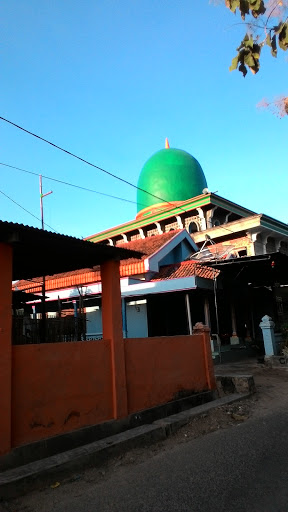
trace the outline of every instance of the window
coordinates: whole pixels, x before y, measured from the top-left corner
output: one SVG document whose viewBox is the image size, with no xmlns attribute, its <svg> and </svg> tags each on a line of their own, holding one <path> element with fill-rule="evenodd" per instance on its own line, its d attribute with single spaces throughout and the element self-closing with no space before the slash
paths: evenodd
<svg viewBox="0 0 288 512">
<path fill-rule="evenodd" d="M 188 230 L 190 234 L 197 232 L 198 230 L 197 224 L 194 222 L 190 222 L 189 227 L 188 225 Z"/>
</svg>

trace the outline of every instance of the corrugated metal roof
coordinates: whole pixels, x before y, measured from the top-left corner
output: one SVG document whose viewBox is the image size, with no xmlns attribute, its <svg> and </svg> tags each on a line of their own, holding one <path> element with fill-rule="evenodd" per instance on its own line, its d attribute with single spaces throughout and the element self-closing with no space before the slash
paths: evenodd
<svg viewBox="0 0 288 512">
<path fill-rule="evenodd" d="M 84 267 L 90 269 L 110 259 L 119 261 L 131 258 L 139 259 L 142 255 L 141 253 L 122 248 L 115 247 L 99 243 L 96 244 L 69 236 L 50 232 L 25 225 L 4 221 L 0 221 L 0 243 L 10 244 L 13 248 L 13 269 L 12 280 L 25 279 L 79 269 Z"/>
<path fill-rule="evenodd" d="M 120 273 L 121 277 L 140 274 L 146 272 L 144 265 L 144 259 L 156 252 L 179 232 L 175 230 L 163 234 L 136 240 L 121 244 L 116 249 L 121 250 L 123 249 L 131 251 L 131 254 L 138 253 L 138 259 L 134 257 L 120 261 Z M 86 285 L 90 283 L 96 282 L 101 280 L 100 269 L 96 267 L 92 270 L 88 268 L 79 269 L 46 276 L 46 290 L 50 290 L 54 289 L 80 285 Z M 41 291 L 42 276 L 40 276 L 30 282 L 23 280 L 17 283 L 17 288 L 21 289 L 32 290 L 36 292 Z M 103 245 L 101 244 L 92 244 L 95 245 Z M 140 253 L 137 251 L 141 251 L 141 256 Z"/>
</svg>

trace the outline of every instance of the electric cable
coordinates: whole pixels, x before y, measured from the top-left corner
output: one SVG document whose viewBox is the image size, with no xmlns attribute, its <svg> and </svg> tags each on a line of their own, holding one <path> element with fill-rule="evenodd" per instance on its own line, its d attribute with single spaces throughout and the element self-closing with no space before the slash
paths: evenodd
<svg viewBox="0 0 288 512">
<path fill-rule="evenodd" d="M 112 195 L 92 189 L 78 185 L 58 179 L 39 173 L 38 173 L 21 168 L 14 166 L 11 165 L 6 163 L 0 162 L 0 165 L 8 167 L 22 172 L 36 176 L 42 175 L 42 177 L 48 180 L 56 182 L 61 184 L 79 189 L 93 193 L 94 193 L 115 199 L 130 203 L 137 204 L 137 202 L 136 201 L 128 200 L 128 199 L 117 196 Z M 140 205 L 147 207 L 147 205 Z"/>
<path fill-rule="evenodd" d="M 0 119 L 7 123 L 44 142 L 69 155 L 106 174 L 122 182 L 155 198 L 166 204 L 183 211 L 185 214 L 188 211 L 181 207 L 176 205 L 137 186 L 115 174 L 112 173 L 75 154 L 40 136 L 13 122 L 1 116 L 0 115 Z M 235 232 L 226 228 L 222 225 L 221 227 L 235 235 Z M 265 245 L 263 242 L 262 244 L 264 247 Z"/>
<path fill-rule="evenodd" d="M 34 217 L 35 218 L 39 221 L 41 222 L 41 219 L 28 210 L 13 199 L 2 191 L 0 189 L 0 193 L 8 199 L 19 207 L 27 213 Z M 58 233 L 54 228 L 49 225 L 50 224 L 45 223 L 46 227 L 47 226 L 55 232 Z"/>
<path fill-rule="evenodd" d="M 7 123 L 44 142 L 65 153 L 100 171 L 122 182 L 155 198 L 163 202 L 168 204 L 174 208 L 178 208 L 186 213 L 186 210 L 183 210 L 180 206 L 176 206 L 172 203 L 143 189 L 119 176 L 98 166 L 62 147 L 44 138 L 9 120 L 1 116 L 0 115 L 0 119 Z"/>
</svg>

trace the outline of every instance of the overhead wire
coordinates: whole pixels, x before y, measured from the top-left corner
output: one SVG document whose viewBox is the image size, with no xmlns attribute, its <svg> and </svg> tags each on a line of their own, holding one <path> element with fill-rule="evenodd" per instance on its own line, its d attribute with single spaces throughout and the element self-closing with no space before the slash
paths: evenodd
<svg viewBox="0 0 288 512">
<path fill-rule="evenodd" d="M 50 180 L 64 185 L 69 186 L 86 191 L 93 193 L 94 193 L 115 199 L 135 204 L 138 204 L 134 201 L 130 200 L 116 196 L 97 191 L 93 189 L 88 188 L 78 185 L 74 184 L 42 174 L 42 177 L 48 180 Z M 11 165 L 6 163 L 0 162 L 0 165 L 4 166 L 29 174 L 37 176 L 39 176 L 39 173 L 25 169 L 14 166 Z M 224 229 L 233 234 L 235 234 L 236 233 L 231 230 L 230 230 L 222 225 L 221 224 L 221 228 Z M 187 209 L 181 208 L 183 212 L 187 213 Z M 144 206 L 148 206 L 146 205 L 141 205 Z"/>
<path fill-rule="evenodd" d="M 174 208 L 178 208 L 186 213 L 186 210 L 158 196 L 149 192 L 142 188 L 109 171 L 108 171 L 101 167 L 96 165 L 91 162 L 52 142 L 11 121 L 1 116 L 0 115 L 0 120 L 1 120 L 40 140 L 73 157 L 92 167 L 97 169 L 102 172 L 130 186 L 151 196 L 167 204 L 168 204 Z"/>
<path fill-rule="evenodd" d="M 9 124 L 34 137 L 40 140 L 73 157 L 92 167 L 97 169 L 102 172 L 122 182 L 155 198 L 166 204 L 178 209 L 187 214 L 187 210 L 164 199 L 160 197 L 153 194 L 121 177 L 102 168 L 75 154 L 48 140 L 15 123 L 7 119 L 0 115 L 0 119 Z M 222 228 L 231 233 L 235 235 L 235 232 L 221 225 Z M 259 242 L 264 246 L 266 244 Z M 27 172 L 32 173 L 32 170 Z M 46 179 L 51 179 L 50 177 Z M 71 186 L 75 185 L 69 184 Z M 53 180 L 57 181 L 56 179 Z M 58 181 L 61 182 L 61 180 Z"/>
<path fill-rule="evenodd" d="M 41 222 L 41 219 L 31 212 L 24 207 L 9 196 L 2 191 L 0 189 L 0 193 L 8 199 L 19 207 L 27 213 L 34 217 L 36 219 Z M 47 226 L 55 232 L 57 233 L 57 232 L 53 227 L 46 223 L 44 224 Z"/>
<path fill-rule="evenodd" d="M 64 185 L 69 186 L 86 191 L 112 198 L 131 203 L 138 204 L 134 201 L 130 200 L 116 196 L 111 195 L 78 185 L 74 184 L 45 175 L 42 174 L 42 177 L 48 180 L 54 181 Z M 6 163 L 0 162 L 0 165 L 20 171 L 32 175 L 39 176 L 39 173 L 25 169 L 14 166 Z M 218 226 L 230 233 L 235 234 L 235 232 L 229 229 L 222 224 L 222 225 Z M 265 247 L 265 244 L 259 241 L 258 243 L 264 247 Z M 35 215 L 28 211 L 26 211 L 39 220 Z M 25 210 L 23 207 L 11 199 L 14 202 L 19 206 Z M 183 212 L 187 213 L 187 210 L 181 208 Z M 47 223 L 46 226 L 51 227 Z M 57 232 L 54 228 L 50 228 L 52 229 Z M 245 238 L 249 238 L 247 235 Z M 146 205 L 141 205 L 144 206 Z"/>
<path fill-rule="evenodd" d="M 83 190 L 89 192 L 94 193 L 115 199 L 130 203 L 137 204 L 136 201 L 128 200 L 128 199 L 98 191 L 94 189 L 92 189 L 68 182 L 39 173 L 14 166 L 6 163 L 0 162 L 0 165 L 4 166 L 29 174 L 36 176 L 42 175 L 42 177 L 48 180 L 52 181 L 68 186 Z M 144 206 L 146 205 L 142 205 L 140 206 Z"/>
</svg>

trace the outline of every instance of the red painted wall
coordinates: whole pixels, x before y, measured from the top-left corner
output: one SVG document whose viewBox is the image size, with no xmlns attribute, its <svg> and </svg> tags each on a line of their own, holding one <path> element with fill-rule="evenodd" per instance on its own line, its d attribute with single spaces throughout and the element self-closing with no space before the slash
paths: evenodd
<svg viewBox="0 0 288 512">
<path fill-rule="evenodd" d="M 121 404 L 125 392 L 128 414 L 161 404 L 178 397 L 181 391 L 195 392 L 215 387 L 212 361 L 210 349 L 209 333 L 203 333 L 189 336 L 125 339 L 123 359 L 119 358 L 117 371 L 124 372 L 124 381 L 120 380 L 121 395 L 117 387 L 113 402 L 115 382 L 112 375 L 111 354 L 111 342 L 106 340 L 86 342 L 61 343 L 12 346 L 12 448 L 17 446 L 112 419 L 123 417 L 124 412 L 120 406 L 115 414 L 115 400 Z"/>
<path fill-rule="evenodd" d="M 5 453 L 9 452 L 11 448 L 11 330 L 12 322 L 11 313 L 12 293 L 11 289 L 12 273 L 12 248 L 1 243 L 0 246 L 0 280 L 1 284 L 0 289 L 0 456 Z"/>
<path fill-rule="evenodd" d="M 205 365 L 204 350 L 204 335 L 198 335 L 188 336 L 162 337 L 148 338 L 126 339 L 124 344 L 125 348 L 125 358 L 127 383 L 128 411 L 130 413 L 171 401 L 182 390 L 201 391 L 209 387 Z"/>
<path fill-rule="evenodd" d="M 113 417 L 111 358 L 110 342 L 106 340 L 99 341 L 12 346 L 12 446 L 16 446 L 77 429 L 86 426 L 109 420 Z"/>
</svg>

